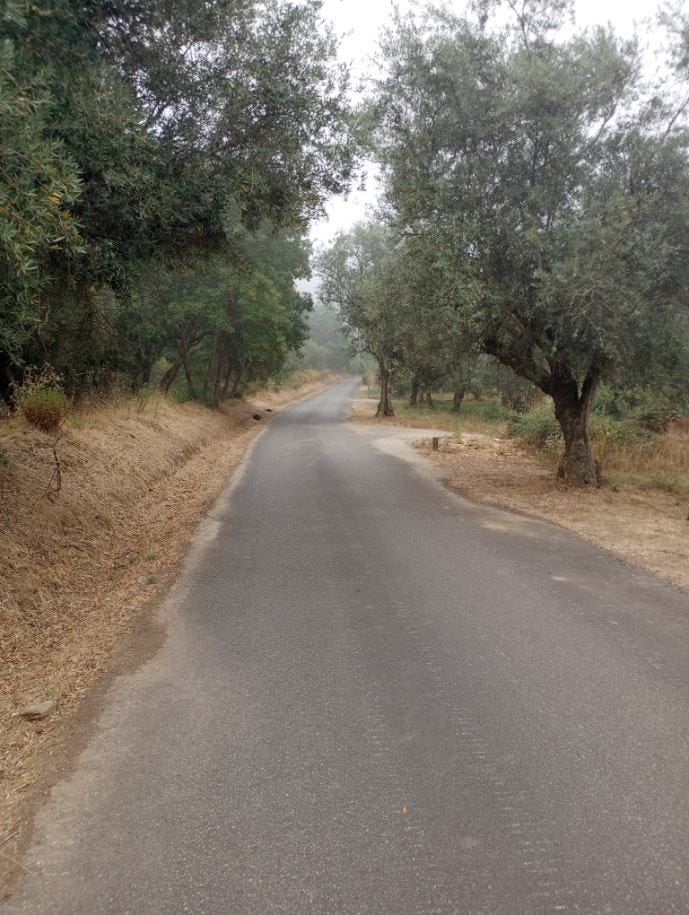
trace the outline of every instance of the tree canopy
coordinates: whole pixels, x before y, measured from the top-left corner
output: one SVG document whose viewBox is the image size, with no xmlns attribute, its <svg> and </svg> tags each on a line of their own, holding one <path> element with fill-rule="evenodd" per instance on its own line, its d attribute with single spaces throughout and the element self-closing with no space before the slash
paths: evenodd
<svg viewBox="0 0 689 915">
<path fill-rule="evenodd" d="M 393 248 L 415 264 L 415 270 L 397 270 L 399 325 L 413 300 L 425 295 L 430 317 L 418 325 L 449 339 L 448 314 L 465 356 L 476 348 L 488 353 L 552 397 L 566 445 L 560 475 L 584 483 L 597 482 L 599 471 L 588 440 L 588 420 L 600 382 L 652 376 L 654 383 L 685 383 L 688 377 L 689 261 L 689 132 L 684 118 L 689 102 L 648 91 L 636 42 L 620 40 L 611 29 L 565 30 L 573 5 L 565 0 L 478 3 L 465 18 L 435 8 L 414 18 L 397 18 L 383 39 L 385 67 L 374 106 L 377 149 L 386 177 L 382 219 Z M 687 78 L 687 21 L 670 17 L 675 29 L 674 60 L 678 74 Z M 438 361 L 440 346 L 427 337 Z"/>
<path fill-rule="evenodd" d="M 152 268 L 154 276 L 240 269 L 245 260 L 245 233 L 258 233 L 264 240 L 276 262 L 271 283 L 289 258 L 291 240 L 304 235 L 310 220 L 321 212 L 325 198 L 346 188 L 356 159 L 354 119 L 347 98 L 347 72 L 336 60 L 335 40 L 320 19 L 318 0 L 297 3 L 286 0 L 217 0 L 197 3 L 186 0 L 8 0 L 0 14 L 0 108 L 3 112 L 0 202 L 0 262 L 3 318 L 0 324 L 0 391 L 10 398 L 10 382 L 49 361 L 75 391 L 82 384 L 72 355 L 88 350 L 89 377 L 103 380 L 112 365 L 106 355 L 118 325 L 127 320 L 130 335 L 150 323 L 148 318 L 132 319 L 141 288 L 137 278 Z M 169 345 L 160 329 L 140 343 L 149 349 L 158 338 L 162 349 Z M 291 283 L 278 283 L 282 303 L 293 294 Z M 259 284 L 264 273 L 256 269 L 241 274 Z M 289 332 L 285 338 L 288 349 L 301 337 Z M 66 347 L 70 359 L 59 359 Z"/>
</svg>

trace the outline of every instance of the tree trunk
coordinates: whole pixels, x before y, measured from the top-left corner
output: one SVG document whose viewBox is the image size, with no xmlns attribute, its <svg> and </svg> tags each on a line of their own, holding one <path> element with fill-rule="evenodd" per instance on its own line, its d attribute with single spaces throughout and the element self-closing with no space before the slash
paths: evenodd
<svg viewBox="0 0 689 915">
<path fill-rule="evenodd" d="M 601 470 L 600 465 L 593 455 L 589 434 L 589 421 L 598 383 L 596 378 L 590 375 L 585 380 L 580 396 L 575 384 L 568 384 L 554 389 L 552 393 L 555 406 L 555 413 L 562 430 L 565 444 L 565 451 L 558 469 L 558 477 L 576 485 L 601 485 Z"/>
<path fill-rule="evenodd" d="M 418 407 L 418 402 L 419 388 L 420 386 L 418 380 L 414 378 L 412 381 L 410 399 L 409 403 L 410 407 Z"/>
<path fill-rule="evenodd" d="M 0 353 L 0 398 L 13 410 L 16 406 L 16 400 L 14 384 L 14 379 L 12 374 L 10 358 Z"/>
<path fill-rule="evenodd" d="M 380 378 L 381 390 L 380 400 L 377 407 L 376 416 L 380 418 L 394 416 L 394 412 L 391 399 L 391 373 L 389 369 L 381 367 L 379 375 Z"/>
<path fill-rule="evenodd" d="M 466 390 L 466 385 L 455 387 L 453 398 L 453 403 L 450 412 L 452 414 L 459 414 Z"/>
<path fill-rule="evenodd" d="M 193 381 L 193 378 L 190 367 L 187 353 L 183 353 L 181 357 L 183 365 L 188 388 L 188 394 L 191 399 L 195 399 L 196 397 L 195 389 Z"/>
<path fill-rule="evenodd" d="M 181 364 L 180 362 L 175 362 L 167 369 L 162 378 L 160 384 L 160 388 L 163 393 L 167 395 L 178 374 Z"/>
<path fill-rule="evenodd" d="M 141 366 L 141 371 L 142 385 L 145 387 L 149 385 L 151 380 L 151 375 L 153 366 L 153 362 L 150 358 L 142 359 Z"/>
<path fill-rule="evenodd" d="M 432 410 L 435 410 L 435 404 L 432 397 L 432 393 L 429 388 L 426 392 L 425 398 L 427 407 Z"/>
</svg>

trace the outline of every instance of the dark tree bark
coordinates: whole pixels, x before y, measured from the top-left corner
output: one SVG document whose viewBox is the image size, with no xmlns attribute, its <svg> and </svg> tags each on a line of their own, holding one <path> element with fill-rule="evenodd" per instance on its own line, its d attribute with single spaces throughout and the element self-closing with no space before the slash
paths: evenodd
<svg viewBox="0 0 689 915">
<path fill-rule="evenodd" d="M 593 455 L 589 434 L 589 421 L 605 362 L 602 357 L 591 363 L 580 389 L 574 373 L 567 360 L 547 359 L 540 360 L 535 357 L 535 347 L 529 344 L 529 334 L 525 332 L 523 336 L 523 346 L 517 349 L 512 342 L 503 343 L 498 336 L 485 336 L 483 343 L 484 350 L 534 384 L 544 393 L 552 397 L 557 418 L 563 434 L 565 450 L 558 469 L 558 478 L 574 484 L 583 486 L 600 485 L 602 481 L 600 465 Z"/>
<path fill-rule="evenodd" d="M 381 388 L 380 400 L 377 407 L 376 416 L 380 418 L 385 417 L 390 417 L 395 415 L 392 405 L 391 392 L 391 371 L 386 367 L 384 363 L 380 363 L 379 375 Z"/>
<path fill-rule="evenodd" d="M 12 373 L 10 360 L 7 356 L 0 354 L 0 396 L 12 410 L 16 407 L 14 387 L 14 379 Z"/>
<path fill-rule="evenodd" d="M 430 410 L 435 410 L 435 404 L 432 397 L 432 393 L 430 388 L 427 388 L 425 395 L 425 399 L 426 405 Z"/>
<path fill-rule="evenodd" d="M 181 354 L 181 357 L 183 366 L 188 388 L 188 393 L 190 398 L 195 399 L 196 396 L 194 384 L 187 353 Z"/>
<path fill-rule="evenodd" d="M 409 400 L 410 407 L 418 407 L 418 402 L 419 390 L 420 386 L 418 381 L 415 377 L 411 382 L 411 387 L 410 402 Z"/>
<path fill-rule="evenodd" d="M 179 372 L 181 365 L 181 361 L 176 361 L 167 369 L 162 378 L 160 384 L 161 392 L 167 395 Z"/>
<path fill-rule="evenodd" d="M 466 385 L 463 385 L 455 387 L 453 397 L 453 402 L 450 413 L 455 415 L 460 413 L 461 406 L 466 392 Z"/>
<path fill-rule="evenodd" d="M 189 389 L 190 396 L 194 396 L 194 388 L 192 375 L 189 363 L 189 356 L 193 348 L 203 340 L 205 334 L 200 331 L 199 324 L 197 318 L 191 318 L 180 331 L 177 343 L 177 355 L 175 361 L 164 374 L 160 384 L 161 390 L 167 395 L 180 370 L 183 366 Z"/>
<path fill-rule="evenodd" d="M 595 375 L 589 373 L 583 384 L 580 394 L 575 379 L 554 383 L 550 392 L 555 406 L 555 413 L 562 430 L 565 446 L 565 451 L 558 469 L 559 478 L 578 485 L 592 485 L 599 486 L 601 482 L 601 467 L 593 454 L 589 434 L 589 421 L 599 381 Z"/>
<path fill-rule="evenodd" d="M 150 359 L 142 359 L 141 366 L 141 374 L 142 386 L 146 386 L 150 384 L 153 365 L 153 361 Z"/>
</svg>

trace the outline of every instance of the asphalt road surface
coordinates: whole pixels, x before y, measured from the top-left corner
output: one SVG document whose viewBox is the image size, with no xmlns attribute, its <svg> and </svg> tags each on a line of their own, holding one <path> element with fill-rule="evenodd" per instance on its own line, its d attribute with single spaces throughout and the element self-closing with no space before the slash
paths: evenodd
<svg viewBox="0 0 689 915">
<path fill-rule="evenodd" d="M 552 526 L 465 502 L 405 461 L 374 446 L 377 430 L 357 431 L 342 420 L 356 385 L 348 381 L 277 416 L 256 444 L 238 485 L 205 523 L 189 568 L 164 609 L 169 637 L 153 658 L 112 685 L 98 725 L 74 772 L 54 789 L 37 822 L 35 840 L 23 863 L 29 873 L 2 912 L 61 913 L 465 913 L 579 912 L 652 913 L 689 912 L 689 599 Z"/>
</svg>

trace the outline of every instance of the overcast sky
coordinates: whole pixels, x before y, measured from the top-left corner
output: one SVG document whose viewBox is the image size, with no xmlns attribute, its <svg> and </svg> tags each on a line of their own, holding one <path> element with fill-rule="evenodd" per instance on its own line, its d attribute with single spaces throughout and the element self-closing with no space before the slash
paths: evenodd
<svg viewBox="0 0 689 915">
<path fill-rule="evenodd" d="M 355 84 L 357 80 L 376 70 L 374 59 L 379 33 L 391 16 L 392 4 L 389 0 L 325 0 L 323 10 L 325 18 L 332 22 L 338 35 L 342 36 L 340 52 L 341 59 L 351 65 Z M 640 34 L 646 38 L 651 34 L 653 26 L 642 27 L 644 20 L 653 18 L 658 5 L 658 0 L 576 0 L 576 16 L 578 26 L 612 23 L 619 34 L 630 34 L 638 22 Z M 352 190 L 347 199 L 333 198 L 327 208 L 327 218 L 313 225 L 311 236 L 317 246 L 326 242 L 338 231 L 348 228 L 355 222 L 365 217 L 367 208 L 376 197 L 375 178 L 369 174 L 366 191 Z M 401 10 L 419 8 L 420 4 L 404 0 L 398 0 Z M 461 12 L 465 5 L 463 0 L 454 0 L 449 6 Z"/>
</svg>

